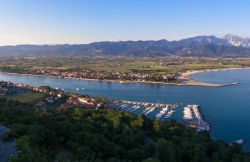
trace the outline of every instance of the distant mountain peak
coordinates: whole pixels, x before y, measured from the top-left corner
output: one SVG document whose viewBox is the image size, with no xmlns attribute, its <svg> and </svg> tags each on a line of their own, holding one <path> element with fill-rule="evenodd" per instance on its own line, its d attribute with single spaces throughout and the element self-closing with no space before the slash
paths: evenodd
<svg viewBox="0 0 250 162">
<path fill-rule="evenodd" d="M 205 35 L 188 38 L 180 40 L 173 41 L 169 41 L 164 39 L 155 41 L 153 40 L 149 40 L 145 41 L 141 40 L 137 41 L 122 41 L 114 42 L 110 41 L 96 42 L 88 44 L 76 44 L 72 45 L 68 44 L 60 45 L 29 45 L 7 46 L 0 46 L 0 56 L 67 56 L 74 56 L 97 57 L 119 57 L 123 56 L 148 57 L 155 57 L 159 56 L 162 57 L 170 55 L 198 56 L 250 56 L 250 38 L 244 38 L 230 34 L 226 34 L 223 38 L 212 35 Z"/>
<path fill-rule="evenodd" d="M 226 35 L 225 35 L 224 39 L 225 39 L 232 45 L 238 47 L 250 47 L 250 38 L 237 36 L 238 35 L 228 34 Z"/>
<path fill-rule="evenodd" d="M 196 44 L 203 45 L 215 44 L 220 45 L 230 45 L 227 40 L 220 38 L 217 37 L 213 35 L 205 35 L 201 36 L 198 36 L 190 38 L 180 40 L 179 42 L 185 43 L 186 45 L 188 44 L 192 45 Z"/>
</svg>

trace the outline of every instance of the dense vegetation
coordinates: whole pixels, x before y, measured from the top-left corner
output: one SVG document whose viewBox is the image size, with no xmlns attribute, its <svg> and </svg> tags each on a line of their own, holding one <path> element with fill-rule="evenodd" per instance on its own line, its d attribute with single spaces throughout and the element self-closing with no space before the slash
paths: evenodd
<svg viewBox="0 0 250 162">
<path fill-rule="evenodd" d="M 18 137 L 17 146 L 19 150 L 18 154 L 12 158 L 11 162 L 29 162 L 33 161 L 37 162 L 52 161 L 115 161 L 145 161 L 149 162 L 153 161 L 172 162 L 178 161 L 183 162 L 217 162 L 222 161 L 231 162 L 245 162 L 250 161 L 250 155 L 241 151 L 240 147 L 230 147 L 226 144 L 220 141 L 212 141 L 208 132 L 199 133 L 192 129 L 186 127 L 173 121 L 165 122 L 148 120 L 142 116 L 137 117 L 131 114 L 127 113 L 109 110 L 93 110 L 77 108 L 66 110 L 62 110 L 55 108 L 50 108 L 45 111 L 34 108 L 29 104 L 8 100 L 0 97 L 0 121 L 5 125 L 11 128 L 12 132 L 7 135 Z"/>
</svg>

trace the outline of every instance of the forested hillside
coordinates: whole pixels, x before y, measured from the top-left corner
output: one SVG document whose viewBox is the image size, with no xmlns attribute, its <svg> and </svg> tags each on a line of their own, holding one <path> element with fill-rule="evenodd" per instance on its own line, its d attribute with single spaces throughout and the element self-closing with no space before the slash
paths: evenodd
<svg viewBox="0 0 250 162">
<path fill-rule="evenodd" d="M 109 110 L 93 110 L 77 108 L 66 110 L 61 110 L 57 108 L 50 108 L 45 111 L 34 108 L 30 105 L 4 99 L 0 99 L 0 119 L 1 123 L 11 128 L 12 132 L 7 134 L 6 137 L 17 137 L 18 154 L 12 158 L 11 162 L 29 162 L 33 161 L 37 162 L 52 161 L 125 161 L 145 161 L 149 162 L 153 161 L 172 162 L 216 162 L 220 161 L 231 162 L 245 162 L 250 161 L 250 154 L 242 152 L 239 146 L 232 147 L 220 141 L 213 141 L 208 132 L 198 133 L 194 130 L 173 121 L 165 122 L 148 120 L 142 116 L 137 117 L 131 114 L 127 113 Z"/>
</svg>

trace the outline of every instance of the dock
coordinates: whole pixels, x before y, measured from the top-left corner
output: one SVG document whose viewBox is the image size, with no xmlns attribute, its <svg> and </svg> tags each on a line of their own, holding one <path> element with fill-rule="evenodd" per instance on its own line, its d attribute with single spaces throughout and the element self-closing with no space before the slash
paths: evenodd
<svg viewBox="0 0 250 162">
<path fill-rule="evenodd" d="M 178 104 L 171 104 L 159 103 L 143 102 L 139 102 L 123 100 L 116 100 L 118 101 L 114 101 L 115 105 L 115 109 L 117 110 L 134 113 L 134 114 L 139 115 L 143 115 L 149 118 L 160 120 L 166 120 L 170 118 L 175 112 L 175 110 L 174 109 L 178 107 Z"/>
<path fill-rule="evenodd" d="M 198 105 L 188 105 L 184 107 L 183 116 L 183 120 L 185 125 L 189 127 L 195 128 L 198 131 L 210 131 L 210 125 L 204 120 L 200 111 L 200 106 Z"/>
<path fill-rule="evenodd" d="M 178 104 L 170 104 L 158 103 L 144 102 L 126 101 L 128 100 L 118 100 L 114 102 L 121 102 L 125 104 L 130 104 L 142 106 L 153 106 L 161 108 L 169 107 L 173 108 L 177 108 L 178 106 Z"/>
</svg>

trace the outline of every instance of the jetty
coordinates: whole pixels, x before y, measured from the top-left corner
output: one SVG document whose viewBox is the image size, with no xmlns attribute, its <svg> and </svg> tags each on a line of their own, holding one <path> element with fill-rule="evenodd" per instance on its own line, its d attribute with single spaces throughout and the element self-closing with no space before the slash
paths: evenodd
<svg viewBox="0 0 250 162">
<path fill-rule="evenodd" d="M 190 127 L 196 128 L 197 131 L 210 131 L 210 125 L 204 120 L 200 111 L 200 106 L 198 105 L 188 105 L 184 107 L 183 114 L 184 114 L 183 116 L 184 124 Z"/>
</svg>

